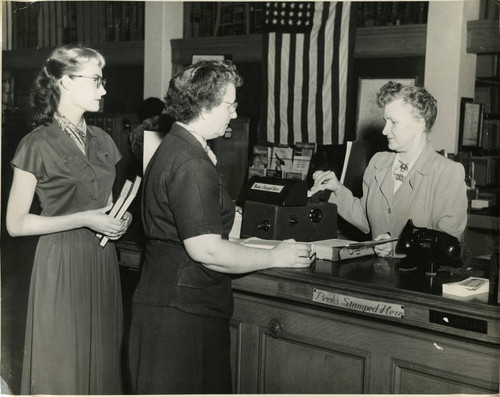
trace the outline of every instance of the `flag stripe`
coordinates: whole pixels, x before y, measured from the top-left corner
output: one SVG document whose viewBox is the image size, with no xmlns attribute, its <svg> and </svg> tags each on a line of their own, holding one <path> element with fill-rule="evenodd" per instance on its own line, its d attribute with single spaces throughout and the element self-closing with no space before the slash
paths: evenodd
<svg viewBox="0 0 500 397">
<path fill-rule="evenodd" d="M 339 91 L 341 88 L 344 95 L 340 96 L 339 109 L 339 119 L 337 124 L 339 129 L 338 143 L 339 142 L 343 143 L 345 139 L 345 127 L 347 120 L 346 111 L 347 113 L 347 95 L 348 73 L 348 67 L 350 55 L 349 50 L 350 45 L 349 42 L 351 33 L 350 20 L 350 16 L 351 12 L 350 8 L 343 3 L 342 10 L 341 35 L 339 41 L 339 51 L 338 55 L 339 63 L 339 70 L 338 74 L 339 78 Z M 351 48 L 355 48 L 353 44 Z"/>
<path fill-rule="evenodd" d="M 310 33 L 306 33 L 304 36 L 303 48 L 302 71 L 301 81 L 302 91 L 302 108 L 300 113 L 301 115 L 301 127 L 302 135 L 308 138 L 303 142 L 315 142 L 309 135 L 310 131 L 308 127 L 308 111 L 307 111 L 309 104 L 308 97 L 309 99 L 309 86 L 305 80 L 304 82 L 304 76 L 309 76 L 309 63 L 308 61 L 310 53 Z"/>
<path fill-rule="evenodd" d="M 275 61 L 275 75 L 274 82 L 275 80 L 274 93 L 274 110 L 275 120 L 274 124 L 275 136 L 274 141 L 279 143 L 281 134 L 280 127 L 280 108 L 281 98 L 280 93 L 281 81 L 280 77 L 281 73 L 281 64 L 282 42 L 282 34 L 278 33 L 275 37 L 275 51 L 274 55 Z"/>
<path fill-rule="evenodd" d="M 294 64 L 294 91 L 296 95 L 293 97 L 294 103 L 293 113 L 294 121 L 294 142 L 308 142 L 307 127 L 302 125 L 302 91 L 302 87 L 303 79 L 302 79 L 304 51 L 304 35 L 296 35 L 296 44 Z"/>
<path fill-rule="evenodd" d="M 332 75 L 339 76 L 340 71 L 339 68 L 339 56 L 340 34 L 342 18 L 342 2 L 338 2 L 335 7 L 335 21 L 333 26 L 334 32 L 332 42 L 333 46 L 332 50 L 333 54 Z M 335 122 L 332 122 L 331 129 L 330 142 L 339 142 L 339 91 L 340 87 L 339 86 L 340 78 L 330 80 L 332 84 L 331 88 L 332 118 Z"/>
<path fill-rule="evenodd" d="M 287 109 L 288 133 L 287 142 L 295 141 L 294 137 L 296 126 L 294 123 L 294 108 L 295 86 L 295 64 L 294 60 L 296 56 L 296 35 L 290 35 L 289 50 L 288 64 L 289 68 L 288 73 L 288 94 Z"/>
<path fill-rule="evenodd" d="M 317 40 L 317 66 L 316 99 L 315 97 L 317 127 L 316 140 L 317 144 L 323 144 L 323 136 L 322 132 L 323 128 L 323 84 L 325 76 L 324 64 L 325 58 L 325 51 L 321 51 L 321 49 L 326 49 L 325 42 L 325 34 L 326 24 L 328 20 L 330 4 L 326 2 L 323 5 L 323 9 L 321 13 L 321 21 L 319 25 Z"/>
</svg>

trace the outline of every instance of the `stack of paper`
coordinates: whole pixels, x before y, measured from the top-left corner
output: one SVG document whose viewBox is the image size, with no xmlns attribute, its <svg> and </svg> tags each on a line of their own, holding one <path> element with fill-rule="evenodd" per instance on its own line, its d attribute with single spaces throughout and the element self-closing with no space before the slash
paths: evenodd
<svg viewBox="0 0 500 397">
<path fill-rule="evenodd" d="M 109 215 L 117 219 L 121 219 L 131 204 L 137 194 L 141 181 L 141 177 L 136 176 L 133 183 L 129 180 L 126 180 L 123 186 L 119 198 L 115 202 L 112 208 L 109 213 Z M 101 239 L 100 246 L 104 247 L 108 243 L 109 238 L 98 233 L 97 237 Z"/>
<path fill-rule="evenodd" d="M 470 277 L 466 279 L 459 282 L 448 283 L 442 284 L 443 291 L 443 295 L 450 295 L 462 297 L 466 297 L 485 293 L 489 293 L 489 280 L 485 278 L 474 277 Z"/>
</svg>

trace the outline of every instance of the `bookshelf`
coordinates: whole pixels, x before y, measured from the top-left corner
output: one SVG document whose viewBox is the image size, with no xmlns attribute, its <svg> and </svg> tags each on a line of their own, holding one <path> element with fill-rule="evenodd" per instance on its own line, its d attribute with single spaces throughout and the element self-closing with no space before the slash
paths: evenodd
<svg viewBox="0 0 500 397">
<path fill-rule="evenodd" d="M 265 8 L 265 2 L 185 2 L 184 7 L 184 38 L 218 37 L 237 36 L 263 33 Z M 424 1 L 390 2 L 369 2 L 358 2 L 356 14 L 358 28 L 421 24 L 427 23 L 428 2 Z"/>
<path fill-rule="evenodd" d="M 129 41 L 144 41 L 144 21 L 145 7 L 144 2 L 136 1 L 50 1 L 30 2 L 4 1 L 2 5 L 2 22 L 4 39 L 2 43 L 2 50 L 37 49 L 56 47 L 63 44 L 77 41 L 85 45 L 93 43 L 107 43 Z"/>
</svg>

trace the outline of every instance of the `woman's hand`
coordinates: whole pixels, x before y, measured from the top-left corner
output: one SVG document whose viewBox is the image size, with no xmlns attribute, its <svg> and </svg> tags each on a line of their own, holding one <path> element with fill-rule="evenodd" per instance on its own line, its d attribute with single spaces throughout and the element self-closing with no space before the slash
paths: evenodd
<svg viewBox="0 0 500 397">
<path fill-rule="evenodd" d="M 94 210 L 89 210 L 84 212 L 85 226 L 97 232 L 106 236 L 111 240 L 115 240 L 119 238 L 124 234 L 128 227 L 129 221 L 125 219 L 117 219 L 107 214 L 108 211 L 112 208 L 113 204 L 111 203 L 104 207 Z"/>
<path fill-rule="evenodd" d="M 310 190 L 311 195 L 316 193 L 316 192 L 327 189 L 335 193 L 339 189 L 341 184 L 333 171 L 316 171 L 313 175 L 314 184 Z"/>
<path fill-rule="evenodd" d="M 392 242 L 388 242 L 388 243 L 377 245 L 374 248 L 375 253 L 380 257 L 385 257 L 389 255 L 393 250 L 393 244 Z M 388 239 L 391 237 L 389 233 L 385 233 L 378 236 L 373 240 L 377 241 L 381 240 Z"/>
<path fill-rule="evenodd" d="M 311 247 L 309 244 L 299 243 L 292 239 L 288 239 L 280 243 L 272 249 L 273 259 L 273 267 L 303 268 L 306 268 L 310 266 L 312 261 L 311 256 Z"/>
<path fill-rule="evenodd" d="M 131 213 L 127 211 L 123 216 L 122 219 L 124 227 L 118 232 L 113 234 L 110 236 L 108 236 L 110 240 L 117 240 L 119 239 L 125 234 L 129 227 L 132 221 L 133 217 Z"/>
</svg>

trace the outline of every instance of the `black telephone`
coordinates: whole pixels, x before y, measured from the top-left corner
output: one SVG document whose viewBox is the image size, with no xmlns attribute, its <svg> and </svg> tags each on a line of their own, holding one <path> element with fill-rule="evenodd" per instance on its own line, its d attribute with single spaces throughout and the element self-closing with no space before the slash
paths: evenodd
<svg viewBox="0 0 500 397">
<path fill-rule="evenodd" d="M 415 226 L 410 218 L 401 233 L 396 248 L 396 254 L 406 254 L 406 258 L 401 263 L 400 270 L 414 270 L 428 274 L 434 274 L 438 272 L 440 268 L 458 268 L 462 266 L 461 255 L 461 246 L 458 239 L 442 231 Z"/>
</svg>

